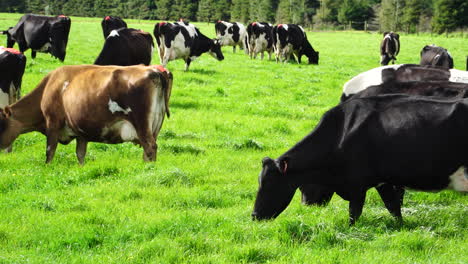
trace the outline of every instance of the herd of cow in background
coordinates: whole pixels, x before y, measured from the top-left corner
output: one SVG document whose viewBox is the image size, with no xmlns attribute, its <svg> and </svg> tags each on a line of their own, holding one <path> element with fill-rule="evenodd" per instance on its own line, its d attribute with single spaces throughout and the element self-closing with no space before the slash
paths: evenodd
<svg viewBox="0 0 468 264">
<path fill-rule="evenodd" d="M 302 192 L 302 203 L 326 205 L 334 193 L 349 201 L 350 224 L 354 223 L 361 215 L 367 190 L 375 186 L 389 212 L 398 219 L 402 220 L 401 209 L 405 187 L 426 191 L 436 191 L 448 188 L 461 192 L 468 192 L 467 166 L 468 102 L 468 72 L 453 69 L 453 58 L 446 49 L 433 45 L 422 48 L 420 65 L 409 64 L 386 66 L 390 62 L 394 63 L 400 50 L 400 36 L 393 32 L 385 32 L 380 46 L 382 66 L 357 75 L 344 85 L 340 104 L 326 112 L 315 129 L 292 148 L 276 159 L 264 158 L 252 218 L 257 219 L 275 218 L 287 207 L 298 187 Z M 204 53 L 208 53 L 218 60 L 223 60 L 222 46 L 238 47 L 254 59 L 267 53 L 270 59 L 273 52 L 277 62 L 288 62 L 292 57 L 299 63 L 305 54 L 309 64 L 318 64 L 319 54 L 311 45 L 303 28 L 294 24 L 279 24 L 274 26 L 263 22 L 252 22 L 246 27 L 240 23 L 219 21 L 215 24 L 216 39 L 211 39 L 202 34 L 197 27 L 185 21 L 156 23 L 154 32 L 162 65 L 150 66 L 154 46 L 153 37 L 149 33 L 128 27 L 121 18 L 106 16 L 101 22 L 105 43 L 93 65 L 63 66 L 49 73 L 32 92 L 20 99 L 21 80 L 26 66 L 25 50 L 32 49 L 32 59 L 39 52 L 46 52 L 64 62 L 71 23 L 70 18 L 62 15 L 55 17 L 24 15 L 16 25 L 0 33 L 7 34 L 7 48 L 0 47 L 0 147 L 11 150 L 11 144 L 22 133 L 38 131 L 47 136 L 46 163 L 52 160 L 58 143 L 67 144 L 76 138 L 76 156 L 83 165 L 88 142 L 120 143 L 129 141 L 140 145 L 144 148 L 143 159 L 151 161 L 156 160 L 157 146 L 156 140 L 165 116 L 169 116 L 169 99 L 171 95 L 173 76 L 165 67 L 172 60 L 183 59 L 187 71 L 191 62 Z M 12 48 L 18 42 L 19 51 Z"/>
</svg>

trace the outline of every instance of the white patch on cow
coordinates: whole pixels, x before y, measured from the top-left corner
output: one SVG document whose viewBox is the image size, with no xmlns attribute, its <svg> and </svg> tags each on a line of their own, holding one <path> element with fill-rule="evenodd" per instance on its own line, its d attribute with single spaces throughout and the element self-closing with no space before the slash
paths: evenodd
<svg viewBox="0 0 468 264">
<path fill-rule="evenodd" d="M 165 98 L 162 92 L 162 87 L 158 87 L 160 88 L 155 89 L 152 99 L 151 104 L 151 110 L 148 119 L 149 126 L 153 134 L 157 135 L 159 132 L 161 128 L 166 112 Z"/>
<path fill-rule="evenodd" d="M 461 167 L 453 174 L 449 177 L 450 181 L 448 187 L 446 188 L 461 192 L 468 192 L 468 176 L 467 172 L 465 168 Z"/>
<path fill-rule="evenodd" d="M 282 26 L 287 32 L 288 30 L 288 25 L 286 24 L 282 24 Z"/>
<path fill-rule="evenodd" d="M 305 33 L 305 31 L 303 27 L 299 25 L 299 28 L 303 31 L 301 32 Z"/>
<path fill-rule="evenodd" d="M 382 84 L 382 70 L 389 68 L 392 68 L 396 70 L 402 65 L 388 65 L 386 66 L 381 66 L 359 74 L 348 81 L 344 84 L 343 89 L 343 93 L 347 96 L 357 93 L 365 89 L 370 86 Z"/>
<path fill-rule="evenodd" d="M 177 24 L 184 27 L 188 32 L 190 37 L 194 38 L 194 37 L 198 35 L 196 31 L 196 29 L 194 25 L 192 24 L 185 25 L 183 22 L 176 22 L 176 24 Z"/>
<path fill-rule="evenodd" d="M 4 93 L 1 89 L 0 92 L 0 108 L 4 108 L 5 106 L 9 105 L 9 95 L 8 93 Z"/>
<path fill-rule="evenodd" d="M 59 132 L 59 140 L 63 142 L 68 142 L 72 140 L 76 135 L 74 131 L 66 124 Z"/>
<path fill-rule="evenodd" d="M 440 56 L 438 53 L 434 58 L 434 60 L 437 60 Z"/>
<path fill-rule="evenodd" d="M 51 43 L 48 42 L 43 45 L 45 46 L 43 46 L 39 49 L 36 51 L 41 52 L 48 52 L 48 51 L 51 47 Z"/>
<path fill-rule="evenodd" d="M 121 123 L 120 130 L 120 135 L 123 141 L 132 141 L 138 138 L 137 133 L 135 128 L 130 122 L 126 121 L 122 121 Z"/>
<path fill-rule="evenodd" d="M 261 28 L 265 27 L 265 25 L 259 23 L 255 24 L 257 25 Z"/>
<path fill-rule="evenodd" d="M 63 84 L 62 91 L 62 93 L 66 90 L 69 84 L 68 80 L 67 82 L 66 80 Z"/>
<path fill-rule="evenodd" d="M 453 82 L 468 83 L 468 71 L 463 71 L 455 69 L 450 69 L 450 77 L 449 81 Z"/>
<path fill-rule="evenodd" d="M 108 105 L 111 113 L 120 112 L 124 112 L 122 113 L 127 114 L 131 112 L 131 108 L 129 106 L 127 109 L 123 109 L 122 107 L 118 105 L 118 103 L 109 99 Z"/>
<path fill-rule="evenodd" d="M 0 46 L 0 54 L 4 53 L 5 52 L 6 52 L 5 48 L 2 46 Z"/>
<path fill-rule="evenodd" d="M 190 53 L 190 47 L 185 47 L 185 39 L 182 33 L 180 32 L 179 32 L 171 43 L 171 47 L 170 48 L 166 47 L 165 48 L 163 60 L 163 67 L 169 61 L 181 58 L 185 59 L 189 57 Z"/>
<path fill-rule="evenodd" d="M 118 30 L 112 30 L 108 36 L 107 38 L 113 37 L 117 37 L 120 36 L 117 31 Z"/>
</svg>

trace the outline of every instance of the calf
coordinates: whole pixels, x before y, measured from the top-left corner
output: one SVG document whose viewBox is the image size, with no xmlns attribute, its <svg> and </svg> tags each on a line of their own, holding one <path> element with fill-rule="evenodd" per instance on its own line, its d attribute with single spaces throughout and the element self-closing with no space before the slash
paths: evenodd
<svg viewBox="0 0 468 264">
<path fill-rule="evenodd" d="M 151 62 L 154 44 L 152 36 L 148 33 L 137 29 L 129 28 L 122 28 L 112 31 L 106 39 L 103 48 L 98 57 L 93 64 L 100 65 L 116 65 L 125 66 L 141 64 L 149 65 Z"/>
<path fill-rule="evenodd" d="M 280 24 L 273 27 L 272 32 L 273 45 L 275 52 L 276 57 L 276 61 L 281 60 L 279 61 L 285 62 L 289 61 L 291 54 L 294 54 L 296 59 L 297 63 L 301 64 L 301 56 L 306 55 L 309 60 L 309 64 L 318 64 L 319 56 L 319 52 L 316 52 L 308 41 L 307 36 L 304 30 L 301 26 L 293 24 Z"/>
<path fill-rule="evenodd" d="M 381 43 L 380 48 L 381 59 L 380 64 L 383 65 L 387 65 L 391 60 L 392 64 L 396 61 L 396 56 L 398 55 L 400 48 L 399 34 L 393 33 L 395 32 L 385 32 L 383 35 L 384 37 Z"/>
<path fill-rule="evenodd" d="M 156 161 L 157 144 L 156 139 L 166 114 L 169 118 L 169 101 L 172 85 L 172 74 L 160 66 L 130 66 L 126 67 L 114 66 L 79 65 L 60 67 L 47 75 L 33 91 L 10 106 L 0 110 L 0 148 L 8 147 L 21 134 L 33 131 L 39 131 L 47 136 L 46 160 L 47 164 L 53 159 L 58 142 L 67 144 L 74 139 L 77 139 L 76 154 L 79 161 L 83 165 L 88 142 L 100 142 L 113 144 L 129 141 L 140 145 L 144 148 L 143 160 Z"/>
<path fill-rule="evenodd" d="M 265 22 L 254 22 L 249 24 L 247 28 L 248 39 L 249 53 L 250 58 L 256 59 L 258 53 L 262 54 L 261 55 L 261 59 L 263 59 L 265 50 L 269 55 L 269 59 L 271 59 L 271 54 L 273 50 L 272 26 L 272 25 Z"/>
<path fill-rule="evenodd" d="M 217 21 L 215 25 L 215 29 L 217 38 L 222 46 L 232 46 L 235 53 L 237 45 L 240 49 L 244 49 L 245 53 L 248 54 L 248 43 L 247 32 L 244 25 L 240 23 L 236 22 L 231 23 L 224 21 Z"/>
<path fill-rule="evenodd" d="M 122 28 L 127 28 L 127 25 L 125 21 L 121 18 L 116 16 L 116 17 L 111 16 L 108 16 L 104 17 L 101 23 L 102 28 L 103 32 L 104 39 L 106 39 L 110 33 L 111 31 L 116 30 Z"/>
<path fill-rule="evenodd" d="M 51 17 L 28 14 L 23 16 L 15 26 L 5 31 L 1 32 L 7 35 L 7 47 L 12 48 L 16 42 L 18 43 L 20 52 L 24 53 L 27 49 L 31 48 L 32 52 L 31 53 L 32 58 L 36 58 L 36 52 L 41 52 L 48 53 L 62 61 L 64 61 L 66 54 L 66 50 L 71 22 L 70 18 L 62 15 Z"/>
<path fill-rule="evenodd" d="M 206 52 L 209 52 L 211 56 L 212 56 L 220 61 L 224 59 L 219 41 L 215 39 L 210 39 L 204 35 L 194 25 L 181 21 L 180 22 L 172 23 L 162 22 L 155 25 L 154 32 L 158 45 L 159 54 L 162 65 L 165 67 L 169 61 L 177 59 L 182 59 L 186 62 L 185 66 L 185 70 L 188 71 L 191 62 Z"/>
<path fill-rule="evenodd" d="M 444 48 L 433 45 L 426 45 L 421 51 L 420 55 L 421 55 L 420 65 L 429 65 L 442 67 L 450 69 L 454 67 L 453 60 L 453 59 L 450 53 L 445 49 Z"/>
<path fill-rule="evenodd" d="M 463 121 L 468 114 L 468 99 L 438 100 L 406 95 L 382 95 L 370 97 L 352 99 L 333 108 L 326 113 L 313 131 L 288 151 L 276 159 L 264 158 L 262 171 L 259 177 L 259 187 L 252 215 L 254 219 L 267 219 L 276 217 L 288 206 L 298 186 L 305 184 L 316 184 L 329 187 L 337 192 L 341 197 L 349 202 L 350 224 L 354 224 L 361 214 L 367 190 L 380 185 L 404 187 L 424 191 L 439 191 L 447 188 L 462 192 L 468 192 L 468 179 L 462 174 L 456 172 L 460 169 L 464 170 L 468 164 L 465 153 L 468 145 L 468 123 Z M 380 194 L 390 212 L 395 215 L 401 214 L 399 201 L 395 191 L 387 191 Z"/>
<path fill-rule="evenodd" d="M 20 98 L 21 90 L 22 77 L 24 73 L 26 62 L 26 58 L 23 54 L 16 50 L 12 48 L 8 48 L 0 47 L 0 108 L 4 108 L 6 106 L 14 103 Z M 10 145 L 7 149 L 7 152 L 11 152 L 12 149 Z"/>
</svg>

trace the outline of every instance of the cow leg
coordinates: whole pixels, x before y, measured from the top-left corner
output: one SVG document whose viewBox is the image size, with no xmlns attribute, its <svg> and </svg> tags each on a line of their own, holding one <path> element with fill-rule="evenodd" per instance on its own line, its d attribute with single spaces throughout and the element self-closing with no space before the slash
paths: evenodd
<svg viewBox="0 0 468 264">
<path fill-rule="evenodd" d="M 157 147 L 156 141 L 155 138 L 149 128 L 149 124 L 145 122 L 132 122 L 132 123 L 136 129 L 136 130 L 140 143 L 144 150 L 143 157 L 144 161 L 156 161 Z"/>
<path fill-rule="evenodd" d="M 77 140 L 76 149 L 76 155 L 81 166 L 82 165 L 84 164 L 84 160 L 86 153 L 87 149 L 87 145 L 88 141 L 83 138 L 79 137 L 75 140 Z"/>
<path fill-rule="evenodd" d="M 236 53 L 236 46 L 234 44 L 233 49 L 233 53 Z"/>
<path fill-rule="evenodd" d="M 335 192 L 329 189 L 324 186 L 312 184 L 306 184 L 299 187 L 299 188 L 302 193 L 301 202 L 306 205 L 313 205 L 324 206 L 328 204 L 332 197 L 334 193 Z"/>
<path fill-rule="evenodd" d="M 405 192 L 403 188 L 396 186 L 395 186 L 388 184 L 384 184 L 375 188 L 377 189 L 377 190 L 387 209 L 397 220 L 401 222 L 402 220 L 401 208 L 403 201 L 404 194 Z"/>
<path fill-rule="evenodd" d="M 31 56 L 34 60 L 36 57 L 36 51 L 35 50 L 31 50 Z"/>
<path fill-rule="evenodd" d="M 361 192 L 356 192 L 351 195 L 352 198 L 350 199 L 349 206 L 349 215 L 350 225 L 354 225 L 355 223 L 361 215 L 362 214 L 363 206 L 365 201 L 366 193 L 365 191 L 359 191 Z"/>
<path fill-rule="evenodd" d="M 50 163 L 52 160 L 54 156 L 58 143 L 58 129 L 50 128 L 48 127 L 46 131 L 47 142 L 46 155 L 46 163 Z"/>
<path fill-rule="evenodd" d="M 261 55 L 261 60 L 265 59 L 264 58 L 264 52 L 262 50 Z"/>
<path fill-rule="evenodd" d="M 185 67 L 185 71 L 188 71 L 191 61 L 191 60 L 192 59 L 188 58 L 184 61 L 186 62 Z"/>
</svg>

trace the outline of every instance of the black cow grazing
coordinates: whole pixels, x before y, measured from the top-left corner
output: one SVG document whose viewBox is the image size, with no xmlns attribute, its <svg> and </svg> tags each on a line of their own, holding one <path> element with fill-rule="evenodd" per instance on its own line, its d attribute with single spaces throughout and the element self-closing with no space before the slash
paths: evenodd
<svg viewBox="0 0 468 264">
<path fill-rule="evenodd" d="M 263 59 L 265 50 L 269 55 L 269 59 L 271 59 L 271 54 L 273 50 L 272 26 L 272 25 L 265 22 L 254 22 L 249 24 L 247 28 L 248 40 L 249 52 L 250 58 L 256 59 L 258 53 L 262 54 L 261 55 L 261 59 Z"/>
<path fill-rule="evenodd" d="M 215 30 L 217 38 L 222 46 L 232 46 L 235 53 L 237 45 L 240 49 L 244 49 L 245 53 L 248 54 L 248 43 L 247 32 L 244 25 L 240 23 L 236 22 L 232 23 L 220 20 L 215 23 Z"/>
<path fill-rule="evenodd" d="M 309 60 L 309 64 L 318 64 L 319 58 L 319 52 L 315 51 L 310 43 L 304 30 L 301 26 L 294 24 L 280 24 L 273 27 L 272 31 L 273 47 L 275 51 L 276 61 L 281 60 L 279 61 L 285 62 L 289 61 L 291 54 L 294 54 L 297 62 L 300 64 L 301 62 L 301 58 L 303 55 L 307 56 Z"/>
<path fill-rule="evenodd" d="M 16 50 L 12 48 L 8 48 L 0 47 L 0 108 L 5 108 L 5 106 L 15 103 L 20 97 L 21 89 L 22 77 L 24 73 L 26 62 L 26 58 L 23 54 Z M 11 152 L 12 149 L 11 146 L 7 148 L 7 152 Z"/>
<path fill-rule="evenodd" d="M 468 99 L 438 100 L 408 95 L 382 95 L 370 97 L 352 99 L 333 108 L 326 113 L 313 131 L 288 151 L 275 160 L 268 158 L 263 158 L 263 169 L 259 177 L 259 188 L 252 215 L 254 219 L 267 219 L 276 217 L 288 206 L 298 186 L 305 184 L 316 184 L 326 186 L 333 189 L 344 199 L 349 201 L 350 224 L 354 224 L 361 214 L 367 189 L 383 185 L 404 187 L 424 191 L 439 191 L 445 189 L 451 189 L 461 192 L 468 192 L 468 180 L 460 169 L 464 170 L 468 163 L 465 155 L 468 144 L 468 122 L 463 122 L 468 114 Z M 392 215 L 400 215 L 400 204 L 394 191 L 379 193 Z"/>
<path fill-rule="evenodd" d="M 32 52 L 31 53 L 32 58 L 36 58 L 36 52 L 41 52 L 48 53 L 64 62 L 66 54 L 66 50 L 71 23 L 71 21 L 69 17 L 62 15 L 52 17 L 29 14 L 23 16 L 15 26 L 1 33 L 8 35 L 7 36 L 7 47 L 12 48 L 16 42 L 18 43 L 20 52 L 24 53 L 27 49 L 31 48 Z"/>
<path fill-rule="evenodd" d="M 217 39 L 211 39 L 202 34 L 194 25 L 183 21 L 172 23 L 162 22 L 155 25 L 154 32 L 158 45 L 158 49 L 161 63 L 165 68 L 169 61 L 177 59 L 182 59 L 186 62 L 185 66 L 185 70 L 188 71 L 191 62 L 206 52 L 215 58 L 220 61 L 224 59 L 221 49 L 221 45 Z"/>
<path fill-rule="evenodd" d="M 427 65 L 425 66 L 409 64 L 402 64 L 400 65 L 395 65 L 378 67 L 362 73 L 354 77 L 344 84 L 341 101 L 345 101 L 353 95 L 365 89 L 370 86 L 379 85 L 385 82 L 389 79 L 394 79 L 399 82 L 424 81 L 444 81 L 468 83 L 468 72 L 454 69 L 449 69 Z"/>
<path fill-rule="evenodd" d="M 116 16 L 117 17 L 111 16 L 108 16 L 104 17 L 101 23 L 104 38 L 105 40 L 112 30 L 114 30 L 122 28 L 127 28 L 127 25 L 125 21 L 121 18 Z"/>
<path fill-rule="evenodd" d="M 125 66 L 143 64 L 148 66 L 151 62 L 154 45 L 152 36 L 148 33 L 137 29 L 129 28 L 122 28 L 111 31 L 105 42 L 102 50 L 94 64 L 99 65 L 116 65 Z"/>
<path fill-rule="evenodd" d="M 442 67 L 450 69 L 454 67 L 453 59 L 450 53 L 445 49 L 441 47 L 439 47 L 435 45 L 426 45 L 421 51 L 420 55 L 421 55 L 420 65 L 429 65 Z"/>
<path fill-rule="evenodd" d="M 387 65 L 390 61 L 394 63 L 398 54 L 400 50 L 400 45 L 399 36 L 400 35 L 393 32 L 385 32 L 383 35 L 384 37 L 381 43 L 380 48 L 381 59 L 380 64 L 383 65 Z"/>
</svg>

